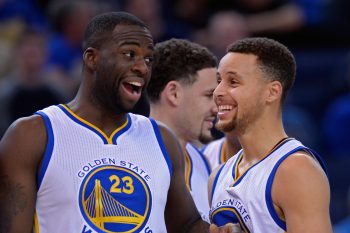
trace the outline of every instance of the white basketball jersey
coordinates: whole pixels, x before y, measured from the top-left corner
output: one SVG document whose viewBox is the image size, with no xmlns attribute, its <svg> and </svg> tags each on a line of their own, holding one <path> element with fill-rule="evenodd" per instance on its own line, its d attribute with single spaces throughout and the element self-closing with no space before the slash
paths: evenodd
<svg viewBox="0 0 350 233">
<path fill-rule="evenodd" d="M 289 156 L 297 151 L 303 150 L 309 153 L 319 160 L 318 155 L 302 145 L 299 141 L 291 138 L 287 138 L 281 142 L 264 158 L 259 162 L 248 169 L 238 177 L 236 177 L 239 161 L 242 157 L 242 150 L 233 157 L 228 160 L 220 169 L 214 180 L 210 213 L 210 218 L 211 222 L 221 226 L 227 223 L 239 223 L 244 232 L 265 233 L 269 232 L 278 233 L 282 233 L 287 231 L 285 222 L 279 218 L 274 208 L 271 195 L 271 191 L 272 185 L 276 171 L 280 164 Z M 319 164 L 323 165 L 321 160 Z"/>
<path fill-rule="evenodd" d="M 207 159 L 208 160 L 212 170 L 213 170 L 221 164 L 225 162 L 225 157 L 223 149 L 223 146 L 225 141 L 225 137 L 222 137 L 222 138 L 215 140 L 206 145 L 201 151 Z"/>
<path fill-rule="evenodd" d="M 203 220 L 209 222 L 209 213 L 208 190 L 208 181 L 210 173 L 210 168 L 208 163 L 202 153 L 195 147 L 191 144 L 189 142 L 186 146 L 187 153 L 185 153 L 186 165 L 187 163 L 186 170 L 186 176 L 185 174 L 187 188 L 189 189 L 198 210 Z"/>
<path fill-rule="evenodd" d="M 46 124 L 48 139 L 45 153 L 38 176 L 38 187 L 35 220 L 35 232 L 46 233 L 95 233 L 99 232 L 137 233 L 166 232 L 164 213 L 171 176 L 171 163 L 162 140 L 157 124 L 152 120 L 139 115 L 129 114 L 126 122 L 108 137 L 98 128 L 76 115 L 64 105 L 50 107 L 36 113 L 42 116 Z"/>
</svg>

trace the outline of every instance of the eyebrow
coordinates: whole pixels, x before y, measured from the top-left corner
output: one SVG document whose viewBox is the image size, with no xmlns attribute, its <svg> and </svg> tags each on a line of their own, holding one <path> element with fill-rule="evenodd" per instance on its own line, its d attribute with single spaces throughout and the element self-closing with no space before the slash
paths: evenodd
<svg viewBox="0 0 350 233">
<path fill-rule="evenodd" d="M 140 47 L 141 47 L 141 43 L 137 41 L 136 41 L 128 40 L 130 41 L 125 41 L 121 43 L 120 42 L 120 46 L 129 45 L 134 45 Z M 154 46 L 150 44 L 146 47 L 149 48 L 147 49 L 154 50 Z"/>
</svg>

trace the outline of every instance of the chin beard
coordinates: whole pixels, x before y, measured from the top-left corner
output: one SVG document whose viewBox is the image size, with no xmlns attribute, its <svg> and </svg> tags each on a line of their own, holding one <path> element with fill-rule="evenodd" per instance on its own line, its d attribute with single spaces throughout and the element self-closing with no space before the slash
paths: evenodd
<svg viewBox="0 0 350 233">
<path fill-rule="evenodd" d="M 235 123 L 232 121 L 231 121 L 228 123 L 222 123 L 219 121 L 218 121 L 215 126 L 217 130 L 218 128 L 218 130 L 223 132 L 226 133 L 232 131 L 236 128 L 236 123 Z"/>
<path fill-rule="evenodd" d="M 91 97 L 93 102 L 101 109 L 106 112 L 107 112 L 112 115 L 116 115 L 129 112 L 132 110 L 128 108 L 121 102 L 121 100 L 119 94 L 107 94 L 110 93 L 106 88 L 101 88 L 97 85 L 95 85 L 95 87 L 92 92 Z"/>
<path fill-rule="evenodd" d="M 214 139 L 213 136 L 209 135 L 207 135 L 201 134 L 198 139 L 201 143 L 206 144 L 210 142 Z"/>
</svg>

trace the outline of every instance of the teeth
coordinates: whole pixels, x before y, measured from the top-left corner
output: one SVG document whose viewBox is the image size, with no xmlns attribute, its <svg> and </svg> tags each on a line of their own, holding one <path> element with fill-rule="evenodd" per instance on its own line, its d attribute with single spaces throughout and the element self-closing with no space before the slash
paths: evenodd
<svg viewBox="0 0 350 233">
<path fill-rule="evenodd" d="M 134 86 L 140 87 L 143 85 L 139 82 L 135 81 L 130 81 L 132 82 L 127 82 L 131 85 L 135 85 Z"/>
<path fill-rule="evenodd" d="M 229 111 L 233 109 L 233 106 L 229 105 L 220 105 L 219 107 L 218 105 L 218 110 L 221 111 Z"/>
</svg>

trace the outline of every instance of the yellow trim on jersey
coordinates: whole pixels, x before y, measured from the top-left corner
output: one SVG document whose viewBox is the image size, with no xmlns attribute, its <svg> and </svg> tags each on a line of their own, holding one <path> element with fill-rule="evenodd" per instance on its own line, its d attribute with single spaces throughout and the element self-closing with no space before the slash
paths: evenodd
<svg viewBox="0 0 350 233">
<path fill-rule="evenodd" d="M 93 124 L 80 117 L 76 114 L 67 106 L 63 104 L 61 106 L 65 108 L 69 113 L 80 121 L 89 126 L 93 128 L 97 131 L 107 140 L 108 144 L 113 144 L 113 142 L 112 140 L 114 135 L 128 124 L 128 117 L 126 120 L 124 124 L 123 124 L 112 132 L 112 134 L 108 137 L 103 131 Z"/>
<path fill-rule="evenodd" d="M 186 165 L 185 178 L 186 186 L 189 191 L 191 191 L 190 183 L 191 167 L 191 161 L 188 153 L 185 149 L 184 153 Z"/>
<path fill-rule="evenodd" d="M 238 169 L 239 165 L 242 160 L 244 152 L 240 154 L 240 157 L 239 157 L 235 167 L 235 174 L 234 181 L 231 186 L 235 186 L 234 185 L 239 178 L 245 174 L 250 168 L 258 163 L 264 159 L 268 156 L 279 146 L 287 140 L 291 138 L 287 137 L 285 138 L 284 138 L 280 141 L 264 156 L 256 163 L 246 168 L 242 173 L 238 175 Z"/>
<path fill-rule="evenodd" d="M 225 156 L 227 148 L 227 140 L 225 139 L 222 145 L 221 153 L 220 158 L 220 164 L 224 163 L 225 161 L 226 163 L 226 156 Z"/>
<path fill-rule="evenodd" d="M 39 228 L 38 217 L 36 212 L 35 210 L 34 217 L 34 229 L 35 233 L 39 233 Z"/>
</svg>

